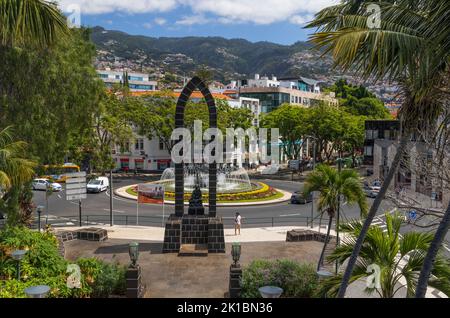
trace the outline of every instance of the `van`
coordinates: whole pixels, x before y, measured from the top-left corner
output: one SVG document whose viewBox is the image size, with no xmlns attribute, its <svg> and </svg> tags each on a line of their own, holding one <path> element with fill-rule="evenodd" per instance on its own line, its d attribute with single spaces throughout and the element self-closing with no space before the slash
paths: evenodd
<svg viewBox="0 0 450 318">
<path fill-rule="evenodd" d="M 108 190 L 109 188 L 109 179 L 106 177 L 97 177 L 97 178 L 90 180 L 88 184 L 87 185 L 87 192 L 90 193 L 100 193 Z"/>
</svg>

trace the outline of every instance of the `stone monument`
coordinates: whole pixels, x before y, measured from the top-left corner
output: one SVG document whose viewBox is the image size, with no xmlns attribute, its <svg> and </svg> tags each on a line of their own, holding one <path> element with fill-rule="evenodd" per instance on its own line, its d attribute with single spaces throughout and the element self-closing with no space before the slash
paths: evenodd
<svg viewBox="0 0 450 318">
<path fill-rule="evenodd" d="M 188 214 L 185 214 L 184 197 L 184 163 L 179 163 L 175 165 L 175 213 L 170 216 L 165 227 L 165 235 L 163 249 L 163 253 L 177 253 L 184 256 L 205 256 L 209 253 L 225 253 L 224 226 L 222 218 L 217 216 L 216 200 L 217 196 L 217 163 L 209 164 L 209 198 L 208 215 L 205 214 L 198 175 L 196 185 L 189 203 Z M 185 108 L 188 101 L 194 90 L 199 90 L 205 98 L 209 111 L 209 124 L 210 128 L 217 128 L 217 111 L 215 102 L 209 90 L 202 80 L 198 77 L 195 77 L 190 80 L 181 93 L 176 106 L 175 123 L 175 128 L 184 128 L 184 118 Z"/>
</svg>

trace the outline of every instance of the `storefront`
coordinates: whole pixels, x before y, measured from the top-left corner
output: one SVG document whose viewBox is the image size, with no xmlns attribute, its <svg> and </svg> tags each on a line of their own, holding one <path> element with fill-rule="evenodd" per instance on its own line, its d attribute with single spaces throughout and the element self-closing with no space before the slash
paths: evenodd
<svg viewBox="0 0 450 318">
<path fill-rule="evenodd" d="M 125 170 L 125 171 L 130 169 L 130 162 L 129 158 L 120 158 L 120 168 L 121 170 Z"/>
<path fill-rule="evenodd" d="M 135 162 L 135 169 L 139 171 L 143 171 L 144 169 L 144 159 L 136 159 L 134 160 Z"/>
<path fill-rule="evenodd" d="M 162 171 L 170 167 L 171 161 L 170 159 L 164 159 L 160 160 L 157 160 L 157 169 L 160 171 Z"/>
</svg>

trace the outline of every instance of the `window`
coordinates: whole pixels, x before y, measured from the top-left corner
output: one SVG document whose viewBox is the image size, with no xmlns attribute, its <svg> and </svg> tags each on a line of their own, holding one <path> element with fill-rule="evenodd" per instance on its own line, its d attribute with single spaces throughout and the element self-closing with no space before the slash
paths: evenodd
<svg viewBox="0 0 450 318">
<path fill-rule="evenodd" d="M 367 156 L 373 156 L 373 147 L 371 146 L 365 146 L 364 149 L 364 155 Z"/>
<path fill-rule="evenodd" d="M 144 150 L 144 140 L 142 139 L 137 139 L 135 145 L 135 150 L 141 151 Z"/>
<path fill-rule="evenodd" d="M 370 130 L 366 130 L 366 138 L 367 140 L 371 140 L 378 139 L 378 130 L 372 130 L 368 129 Z"/>
<path fill-rule="evenodd" d="M 165 146 L 164 148 L 164 143 L 161 139 L 159 142 L 159 150 L 164 150 Z"/>
</svg>

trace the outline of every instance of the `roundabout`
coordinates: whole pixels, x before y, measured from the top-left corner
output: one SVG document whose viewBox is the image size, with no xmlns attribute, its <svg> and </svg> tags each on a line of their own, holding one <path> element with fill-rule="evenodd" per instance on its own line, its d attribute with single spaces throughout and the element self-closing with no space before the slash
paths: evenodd
<svg viewBox="0 0 450 318">
<path fill-rule="evenodd" d="M 291 193 L 283 190 L 274 188 L 262 182 L 252 183 L 254 187 L 251 191 L 241 192 L 220 193 L 217 197 L 218 199 L 217 206 L 227 207 L 238 206 L 248 206 L 269 205 L 281 203 L 290 201 Z M 115 194 L 120 197 L 131 200 L 137 201 L 137 190 L 138 184 L 134 184 L 116 189 Z M 174 193 L 170 191 L 165 191 L 165 198 L 164 203 L 171 205 L 175 204 L 174 197 Z M 208 194 L 203 192 L 202 199 L 206 202 L 204 206 L 208 206 Z M 189 205 L 189 199 L 192 193 L 185 193 L 185 205 Z M 160 182 L 149 182 L 149 184 L 160 184 Z"/>
<path fill-rule="evenodd" d="M 217 192 L 216 197 L 218 206 L 227 206 L 252 205 L 271 204 L 289 201 L 291 194 L 282 190 L 277 189 L 262 182 L 251 182 L 245 169 L 227 166 L 224 166 L 217 170 Z M 207 166 L 203 166 L 187 165 L 184 170 L 184 204 L 187 206 L 194 190 L 197 186 L 200 191 L 202 200 L 207 207 L 209 200 L 209 171 Z M 159 181 L 148 182 L 143 184 L 162 186 L 164 189 L 164 202 L 167 204 L 175 204 L 175 169 L 169 168 L 163 172 Z M 138 191 L 140 184 L 133 184 L 133 185 L 119 188 L 116 192 L 116 195 L 133 200 L 138 200 Z"/>
</svg>

